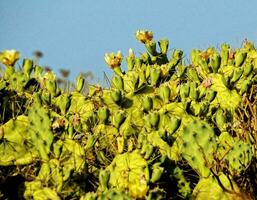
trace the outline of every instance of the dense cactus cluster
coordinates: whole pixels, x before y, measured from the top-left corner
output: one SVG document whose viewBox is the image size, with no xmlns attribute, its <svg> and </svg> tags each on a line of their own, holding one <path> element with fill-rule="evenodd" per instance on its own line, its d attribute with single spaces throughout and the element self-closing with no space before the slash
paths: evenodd
<svg viewBox="0 0 257 200">
<path fill-rule="evenodd" d="M 219 50 L 211 47 L 205 50 L 193 49 L 190 56 L 191 63 L 184 62 L 182 50 L 174 49 L 170 57 L 169 42 L 166 38 L 156 42 L 153 38 L 153 33 L 149 31 L 136 31 L 136 38 L 146 46 L 146 52 L 137 57 L 131 48 L 126 59 L 127 70 L 123 69 L 123 57 L 122 52 L 105 54 L 105 62 L 114 71 L 110 87 L 104 88 L 98 85 L 90 85 L 87 95 L 83 93 L 85 79 L 80 74 L 77 78 L 73 91 L 68 92 L 59 87 L 54 73 L 50 71 L 43 73 L 42 67 L 34 64 L 32 60 L 24 59 L 22 65 L 18 68 L 16 63 L 19 59 L 19 53 L 13 50 L 0 53 L 0 60 L 4 67 L 0 79 L 0 197 L 7 199 L 79 199 L 83 200 L 106 199 L 211 199 L 254 199 L 257 192 L 256 159 L 257 129 L 257 51 L 252 43 L 245 40 L 241 48 L 233 49 L 227 44 L 222 44 Z"/>
</svg>

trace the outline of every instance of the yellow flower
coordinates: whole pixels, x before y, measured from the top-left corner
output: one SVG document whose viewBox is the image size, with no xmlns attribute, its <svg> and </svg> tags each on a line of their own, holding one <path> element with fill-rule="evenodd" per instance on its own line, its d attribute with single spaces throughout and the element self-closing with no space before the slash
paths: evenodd
<svg viewBox="0 0 257 200">
<path fill-rule="evenodd" d="M 120 52 L 119 50 L 117 54 L 113 53 L 107 54 L 109 53 L 106 53 L 104 58 L 106 62 L 109 66 L 109 67 L 113 69 L 120 66 L 123 58 L 123 54 L 122 56 L 121 51 Z"/>
<path fill-rule="evenodd" d="M 20 53 L 18 51 L 14 50 L 6 50 L 0 53 L 0 62 L 1 62 L 6 65 L 9 66 L 13 66 L 18 59 L 20 58 Z"/>
<path fill-rule="evenodd" d="M 153 32 L 151 31 L 138 30 L 135 34 L 137 40 L 138 40 L 145 44 L 146 43 L 152 40 L 153 38 Z"/>
</svg>

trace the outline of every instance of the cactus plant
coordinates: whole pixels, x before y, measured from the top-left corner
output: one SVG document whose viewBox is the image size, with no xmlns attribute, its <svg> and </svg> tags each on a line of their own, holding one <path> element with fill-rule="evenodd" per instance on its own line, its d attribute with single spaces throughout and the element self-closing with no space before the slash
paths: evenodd
<svg viewBox="0 0 257 200">
<path fill-rule="evenodd" d="M 99 85 L 89 85 L 88 94 L 84 94 L 85 79 L 81 73 L 72 85 L 73 91 L 69 91 L 59 87 L 58 79 L 52 71 L 43 72 L 43 68 L 29 59 L 24 59 L 20 69 L 16 67 L 20 54 L 13 50 L 0 52 L 0 61 L 5 67 L 0 79 L 0 191 L 5 199 L 7 192 L 1 189 L 7 187 L 8 177 L 23 176 L 21 185 L 25 186 L 21 195 L 26 199 L 80 199 L 163 199 L 180 197 L 187 198 L 205 199 L 211 196 L 215 199 L 251 198 L 244 194 L 244 189 L 255 195 L 257 187 L 253 177 L 248 176 L 256 170 L 256 130 L 257 54 L 254 45 L 246 40 L 241 48 L 233 49 L 226 43 L 222 44 L 220 51 L 210 47 L 204 50 L 193 49 L 190 56 L 191 62 L 185 65 L 183 51 L 176 49 L 169 55 L 169 43 L 168 39 L 155 40 L 151 31 L 136 31 L 135 37 L 145 46 L 146 51 L 137 56 L 131 48 L 126 58 L 127 70 L 123 70 L 123 56 L 121 51 L 106 54 L 104 58 L 108 66 L 114 71 L 109 87 L 103 87 Z"/>
</svg>

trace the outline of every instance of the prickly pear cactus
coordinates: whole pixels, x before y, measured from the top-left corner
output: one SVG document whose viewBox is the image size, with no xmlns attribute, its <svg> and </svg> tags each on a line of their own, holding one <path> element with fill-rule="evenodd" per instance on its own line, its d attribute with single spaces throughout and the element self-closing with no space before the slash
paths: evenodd
<svg viewBox="0 0 257 200">
<path fill-rule="evenodd" d="M 141 30 L 135 34 L 136 39 L 143 44 L 146 50 L 137 56 L 133 49 L 129 49 L 128 55 L 124 56 L 121 51 L 105 54 L 104 61 L 114 73 L 108 80 L 110 86 L 90 85 L 86 89 L 87 81 L 82 72 L 73 83 L 62 84 L 59 78 L 51 70 L 46 71 L 30 59 L 25 59 L 19 64 L 20 53 L 14 50 L 0 51 L 0 61 L 3 65 L 3 72 L 0 72 L 0 196 L 6 199 L 96 199 L 189 199 L 254 199 L 257 192 L 256 178 L 257 106 L 257 52 L 252 42 L 245 40 L 241 48 L 234 49 L 224 42 L 219 50 L 211 46 L 205 50 L 193 49 L 190 55 L 190 62 L 185 62 L 182 50 L 175 49 L 170 53 L 169 40 L 163 39 L 156 41 L 152 32 Z M 19 191 L 13 198 L 13 191 Z M 8 188 L 12 188 L 12 192 L 8 192 Z M 246 191 L 251 194 L 245 195 Z"/>
</svg>

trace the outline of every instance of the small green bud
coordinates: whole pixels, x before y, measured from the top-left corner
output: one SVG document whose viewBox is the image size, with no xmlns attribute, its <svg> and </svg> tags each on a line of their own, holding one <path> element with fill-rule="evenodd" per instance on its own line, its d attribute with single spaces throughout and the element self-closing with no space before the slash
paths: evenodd
<svg viewBox="0 0 257 200">
<path fill-rule="evenodd" d="M 211 70 L 215 73 L 217 73 L 220 67 L 221 63 L 221 58 L 219 54 L 217 53 L 216 53 L 210 56 L 209 66 L 213 69 Z"/>
<path fill-rule="evenodd" d="M 165 168 L 161 167 L 160 166 L 161 163 L 155 163 L 152 167 L 152 171 L 151 180 L 149 180 L 153 183 L 157 182 L 161 177 L 164 171 L 164 169 Z"/>
<path fill-rule="evenodd" d="M 48 92 L 52 95 L 50 96 L 55 96 L 57 87 L 56 81 L 52 80 L 46 80 L 46 87 L 47 91 L 50 91 Z"/>
<path fill-rule="evenodd" d="M 99 182 L 102 190 L 104 191 L 108 189 L 108 183 L 110 176 L 110 172 L 106 170 L 101 169 L 99 173 Z"/>
<path fill-rule="evenodd" d="M 244 62 L 246 58 L 247 54 L 248 53 L 244 51 L 240 51 L 239 49 L 239 51 L 235 53 L 235 63 L 236 67 L 237 67 L 241 66 Z"/>
<path fill-rule="evenodd" d="M 31 73 L 33 69 L 33 61 L 29 59 L 24 59 L 23 62 L 23 69 L 25 74 L 29 76 L 30 76 Z"/>
<path fill-rule="evenodd" d="M 36 65 L 34 69 L 34 74 L 35 78 L 37 78 L 41 77 L 42 71 L 43 73 L 43 68 L 40 66 Z"/>
<path fill-rule="evenodd" d="M 4 79 L 8 80 L 11 76 L 12 75 L 15 73 L 15 68 L 12 66 L 6 66 L 4 73 Z"/>
<path fill-rule="evenodd" d="M 158 68 L 151 68 L 150 70 L 150 74 L 151 84 L 152 86 L 156 86 L 156 84 L 157 84 L 161 74 L 161 70 Z"/>
<path fill-rule="evenodd" d="M 108 119 L 109 115 L 109 111 L 107 107 L 102 107 L 100 108 L 99 108 L 97 112 L 98 116 L 99 119 L 101 123 L 105 123 Z"/>
<path fill-rule="evenodd" d="M 65 115 L 67 112 L 71 104 L 71 99 L 69 94 L 62 94 L 64 95 L 60 96 L 59 107 L 62 115 Z"/>
<path fill-rule="evenodd" d="M 156 42 L 152 40 L 150 41 L 146 43 L 145 42 L 145 46 L 147 50 L 152 56 L 156 56 L 157 55 L 156 46 Z"/>
<path fill-rule="evenodd" d="M 160 87 L 159 90 L 159 94 L 164 103 L 168 103 L 170 99 L 171 90 L 170 89 L 167 85 L 164 85 Z"/>
<path fill-rule="evenodd" d="M 133 69 L 135 64 L 135 57 L 133 49 L 130 48 L 129 50 L 129 54 L 127 58 L 126 59 L 128 67 L 128 69 L 129 71 Z"/>
<path fill-rule="evenodd" d="M 117 143 L 118 153 L 121 153 L 119 154 L 123 153 L 125 144 L 125 140 L 123 136 L 119 136 L 118 138 L 117 136 Z"/>
<path fill-rule="evenodd" d="M 248 77 L 246 76 L 250 75 L 254 68 L 252 64 L 248 63 L 244 65 L 243 68 L 243 75 L 241 76 Z"/>
<path fill-rule="evenodd" d="M 180 97 L 182 101 L 185 101 L 188 96 L 189 96 L 190 88 L 189 84 L 188 83 L 184 83 L 186 84 L 182 84 L 180 87 L 180 90 L 179 91 Z"/>
<path fill-rule="evenodd" d="M 238 81 L 242 75 L 243 73 L 243 69 L 241 68 L 235 68 L 233 72 L 233 75 L 230 81 L 232 83 L 234 83 Z"/>
<path fill-rule="evenodd" d="M 153 101 L 151 97 L 145 96 L 142 101 L 141 104 L 142 102 L 142 106 L 145 111 L 150 111 L 152 109 L 153 105 Z"/>
<path fill-rule="evenodd" d="M 112 90 L 111 92 L 111 96 L 112 100 L 116 103 L 120 102 L 122 97 L 121 92 L 120 90 Z"/>
<path fill-rule="evenodd" d="M 125 115 L 124 111 L 121 111 L 121 110 L 117 112 L 112 116 L 112 124 L 117 128 L 119 128 L 124 121 L 126 116 Z"/>
<path fill-rule="evenodd" d="M 150 114 L 149 112 L 149 117 L 150 123 L 152 127 L 157 127 L 160 119 L 159 113 L 157 112 L 151 112 Z"/>
<path fill-rule="evenodd" d="M 76 90 L 79 92 L 81 92 L 83 88 L 85 81 L 85 79 L 82 75 L 81 73 L 76 79 Z"/>
<path fill-rule="evenodd" d="M 167 54 L 168 49 L 169 45 L 169 40 L 165 39 L 163 39 L 158 42 L 162 55 L 163 54 Z"/>
</svg>

